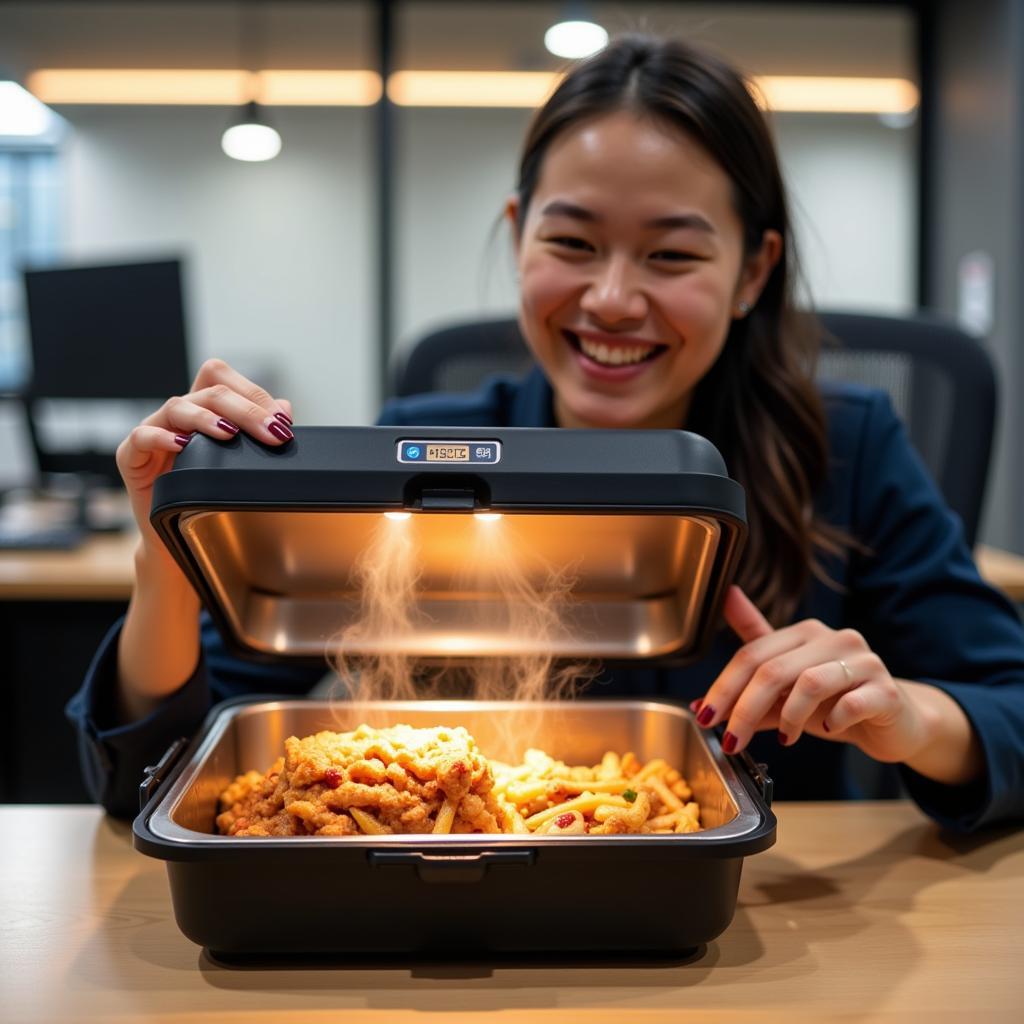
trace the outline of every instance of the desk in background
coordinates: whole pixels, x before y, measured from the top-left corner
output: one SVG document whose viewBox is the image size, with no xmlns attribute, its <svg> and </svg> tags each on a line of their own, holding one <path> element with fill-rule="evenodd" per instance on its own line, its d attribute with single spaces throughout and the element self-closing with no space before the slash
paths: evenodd
<svg viewBox="0 0 1024 1024">
<path fill-rule="evenodd" d="M 133 573 L 132 556 L 137 542 L 135 533 L 120 535 L 96 535 L 75 551 L 0 551 L 0 600 L 114 600 L 126 602 L 130 594 Z M 1016 603 L 1024 603 L 1024 557 L 983 545 L 974 552 L 982 575 L 988 582 L 1001 589 Z"/>
<path fill-rule="evenodd" d="M 1024 832 L 1001 831 L 974 838 L 946 837 L 908 802 L 777 804 L 778 844 L 745 862 L 735 920 L 692 962 L 663 964 L 571 963 L 406 965 L 325 963 L 229 968 L 217 963 L 180 933 L 173 920 L 164 864 L 133 851 L 127 825 L 107 819 L 94 807 L 0 807 L 0 834 L 16 839 L 0 844 L 0 981 L 4 1019 L 32 1022 L 160 1020 L 274 1022 L 345 1021 L 351 1024 L 400 1024 L 458 1020 L 462 1024 L 563 1024 L 583 1020 L 597 1024 L 825 1021 L 1018 1021 L 1024 997 L 1020 952 L 1024 939 Z M 623 879 L 623 899 L 634 881 L 654 912 L 686 913 L 668 894 L 643 893 L 642 881 Z"/>
<path fill-rule="evenodd" d="M 0 623 L 0 644 L 4 652 L 3 685 L 7 721 L 4 740 L 0 745 L 0 802 L 67 802 L 87 799 L 80 777 L 74 732 L 63 716 L 63 705 L 78 688 L 97 645 L 111 624 L 123 613 L 130 593 L 136 535 L 97 535 L 73 552 L 0 551 L 0 601 L 4 602 Z M 1024 557 L 981 546 L 976 554 L 983 575 L 1018 603 L 1024 603 Z"/>
</svg>

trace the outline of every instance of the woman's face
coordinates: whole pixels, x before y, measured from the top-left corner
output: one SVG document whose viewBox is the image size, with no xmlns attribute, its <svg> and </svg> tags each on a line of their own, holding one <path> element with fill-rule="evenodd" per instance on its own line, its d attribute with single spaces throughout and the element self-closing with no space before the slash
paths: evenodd
<svg viewBox="0 0 1024 1024">
<path fill-rule="evenodd" d="M 563 426 L 640 427 L 680 427 L 684 423 L 692 390 L 717 359 L 741 300 L 753 305 L 782 247 L 777 232 L 766 232 L 761 252 L 744 259 L 741 221 L 733 206 L 729 177 L 700 145 L 686 137 L 626 111 L 582 123 L 556 139 L 547 153 L 516 249 L 521 291 L 520 322 L 529 345 L 554 387 L 556 419 Z M 514 226 L 519 202 L 513 197 L 506 211 Z"/>
</svg>

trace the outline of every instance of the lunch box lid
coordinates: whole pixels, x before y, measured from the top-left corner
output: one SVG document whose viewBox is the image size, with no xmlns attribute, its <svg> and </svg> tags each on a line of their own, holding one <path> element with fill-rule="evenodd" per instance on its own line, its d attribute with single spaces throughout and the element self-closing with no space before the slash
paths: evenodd
<svg viewBox="0 0 1024 1024">
<path fill-rule="evenodd" d="M 685 662 L 701 655 L 711 637 L 746 534 L 744 494 L 710 441 L 687 431 L 633 431 L 532 428 L 381 427 L 296 427 L 294 441 L 276 448 L 242 434 L 221 443 L 198 433 L 155 484 L 150 521 L 200 595 L 232 651 L 263 660 L 293 659 L 320 662 L 340 648 L 352 655 L 395 654 L 446 660 L 542 653 L 562 658 Z M 362 599 L 384 589 L 396 600 L 367 618 Z"/>
</svg>

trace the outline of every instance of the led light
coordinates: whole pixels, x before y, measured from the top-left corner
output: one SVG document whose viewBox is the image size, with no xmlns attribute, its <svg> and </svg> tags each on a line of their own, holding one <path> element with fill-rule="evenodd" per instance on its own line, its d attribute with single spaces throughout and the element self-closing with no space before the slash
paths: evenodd
<svg viewBox="0 0 1024 1024">
<path fill-rule="evenodd" d="M 55 104 L 179 105 L 215 105 L 234 106 L 244 103 L 249 96 L 260 96 L 264 105 L 303 106 L 369 106 L 379 101 L 382 89 L 380 75 L 370 70 L 267 70 L 256 72 L 232 69 L 94 69 L 53 68 L 37 70 L 28 76 L 28 87 L 39 100 Z"/>
<path fill-rule="evenodd" d="M 382 94 L 381 76 L 376 72 L 363 70 L 268 70 L 257 73 L 260 96 L 264 105 L 329 106 L 370 106 L 378 102 Z"/>
<path fill-rule="evenodd" d="M 905 114 L 916 109 L 919 101 L 919 91 L 913 83 L 905 79 L 889 78 L 819 77 L 811 76 L 763 76 L 754 79 L 755 98 L 762 107 L 781 112 L 861 113 L 870 114 Z"/>
<path fill-rule="evenodd" d="M 498 513 L 485 513 L 482 512 L 478 513 L 474 513 L 474 517 L 477 521 L 489 523 L 496 522 L 502 518 L 502 514 Z"/>
<path fill-rule="evenodd" d="M 459 635 L 450 635 L 446 636 L 438 636 L 433 645 L 437 650 L 448 653 L 462 653 L 466 652 L 475 653 L 477 650 L 477 642 L 473 638 Z"/>
<path fill-rule="evenodd" d="M 384 513 L 384 517 L 392 521 L 404 521 L 410 518 L 411 513 L 407 511 L 388 511 Z"/>
<path fill-rule="evenodd" d="M 390 100 L 400 106 L 452 107 L 534 108 L 542 104 L 554 90 L 559 78 L 558 73 L 548 72 L 440 71 L 409 71 L 397 71 L 388 78 L 387 93 Z"/>
<path fill-rule="evenodd" d="M 544 38 L 545 45 L 549 52 L 563 58 L 576 59 L 590 56 L 605 47 L 608 41 L 608 33 L 604 28 L 593 22 L 580 20 L 562 21 L 550 27 L 546 32 Z"/>
<path fill-rule="evenodd" d="M 370 70 L 266 70 L 254 73 L 240 70 L 167 69 L 49 69 L 40 69 L 27 76 L 28 89 L 38 100 L 52 104 L 190 105 L 238 105 L 254 94 L 270 105 L 366 106 L 375 103 L 381 95 L 381 77 Z M 402 106 L 534 108 L 546 101 L 561 77 L 555 72 L 500 72 L 405 70 L 392 73 L 387 84 L 388 97 Z M 905 114 L 915 110 L 920 99 L 917 87 L 907 79 L 794 76 L 762 76 L 753 80 L 755 97 L 761 105 L 782 112 L 820 112 L 884 114 Z M 9 116 L 7 96 L 0 96 L 0 117 Z"/>
<path fill-rule="evenodd" d="M 13 81 L 0 81 L 0 135 L 30 137 L 45 135 L 55 127 L 56 115 L 34 96 Z"/>
<path fill-rule="evenodd" d="M 250 103 L 246 106 L 243 122 L 231 126 L 223 134 L 221 143 L 224 153 L 234 159 L 249 162 L 260 162 L 270 160 L 277 156 L 282 147 L 281 138 L 278 132 L 264 121 L 256 103 Z"/>
</svg>

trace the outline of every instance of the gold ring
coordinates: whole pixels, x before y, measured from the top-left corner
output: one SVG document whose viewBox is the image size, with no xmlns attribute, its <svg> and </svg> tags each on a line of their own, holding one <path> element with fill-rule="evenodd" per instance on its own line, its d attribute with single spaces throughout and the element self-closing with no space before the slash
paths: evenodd
<svg viewBox="0 0 1024 1024">
<path fill-rule="evenodd" d="M 854 679 L 852 671 L 844 659 L 837 659 L 837 663 L 844 670 L 848 685 L 853 685 Z"/>
</svg>

